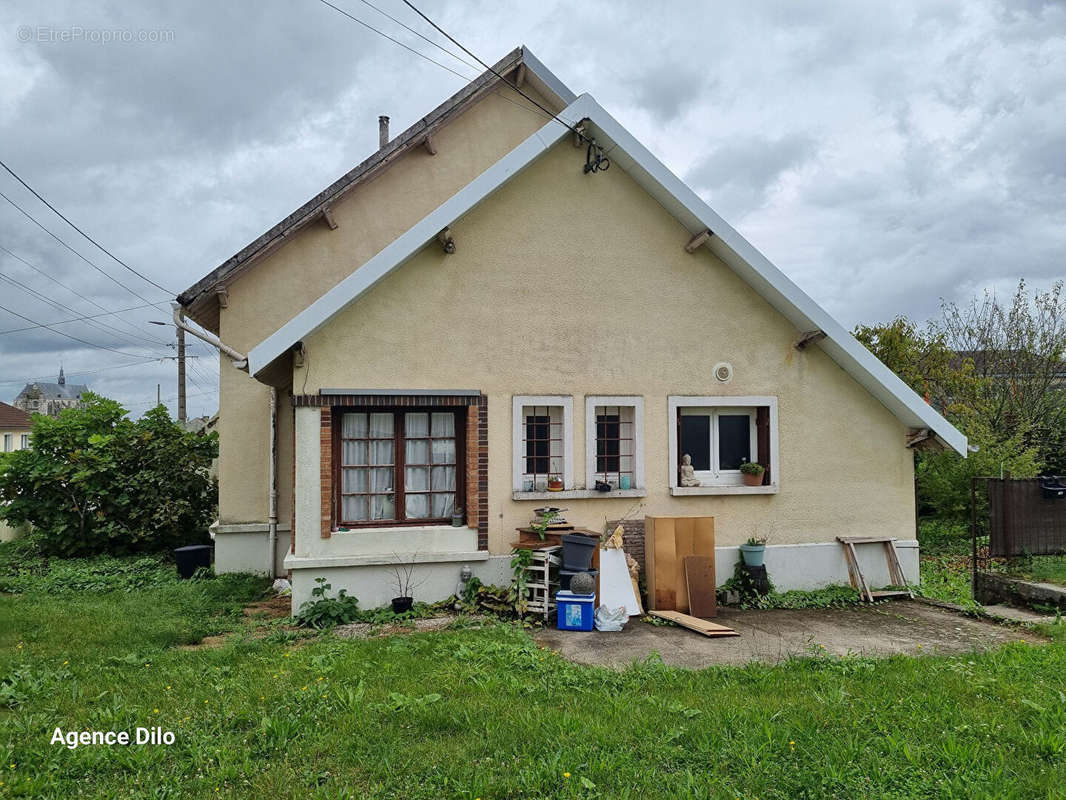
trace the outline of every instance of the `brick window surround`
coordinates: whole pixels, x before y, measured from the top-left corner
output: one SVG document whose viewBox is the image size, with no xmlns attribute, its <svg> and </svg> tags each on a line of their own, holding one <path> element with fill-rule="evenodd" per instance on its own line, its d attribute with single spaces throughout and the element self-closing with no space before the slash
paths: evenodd
<svg viewBox="0 0 1066 800">
<path fill-rule="evenodd" d="M 464 511 L 467 525 L 477 530 L 478 550 L 488 550 L 488 446 L 487 397 L 483 394 L 374 394 L 345 393 L 341 394 L 293 395 L 292 400 L 294 407 L 318 407 L 320 411 L 320 480 L 321 538 L 330 538 L 335 521 L 333 454 L 333 422 L 340 419 L 343 409 L 354 407 L 438 407 L 445 408 L 466 407 L 465 441 L 466 446 Z"/>
</svg>

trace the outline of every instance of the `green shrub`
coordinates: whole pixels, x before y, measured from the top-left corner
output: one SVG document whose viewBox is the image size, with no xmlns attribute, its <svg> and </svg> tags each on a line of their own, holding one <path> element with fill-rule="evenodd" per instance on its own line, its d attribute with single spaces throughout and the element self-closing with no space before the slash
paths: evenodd
<svg viewBox="0 0 1066 800">
<path fill-rule="evenodd" d="M 107 556 L 67 559 L 46 557 L 40 552 L 36 535 L 0 545 L 0 593 L 29 594 L 40 593 L 49 595 L 88 592 L 130 591 L 158 587 L 175 583 L 179 580 L 174 565 L 157 555 L 136 558 Z"/>
<path fill-rule="evenodd" d="M 341 589 L 336 597 L 328 597 L 327 592 L 332 588 L 325 578 L 315 578 L 317 585 L 311 592 L 313 599 L 303 603 L 295 617 L 299 624 L 321 629 L 349 623 L 359 620 L 358 598 L 347 595 L 346 590 Z"/>
<path fill-rule="evenodd" d="M 85 407 L 64 410 L 58 418 L 34 416 L 31 448 L 6 454 L 0 460 L 0 519 L 16 524 L 31 523 L 44 553 L 66 556 L 85 556 L 104 553 L 119 554 L 156 551 L 209 540 L 207 530 L 217 499 L 217 487 L 208 474 L 217 450 L 217 436 L 186 432 L 171 420 L 161 405 L 135 422 L 125 418 L 126 411 L 115 401 L 87 394 Z"/>
</svg>

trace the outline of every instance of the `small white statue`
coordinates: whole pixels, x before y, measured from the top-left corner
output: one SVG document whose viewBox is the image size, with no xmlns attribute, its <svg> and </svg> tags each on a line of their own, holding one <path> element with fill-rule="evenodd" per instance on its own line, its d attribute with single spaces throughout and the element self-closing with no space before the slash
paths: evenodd
<svg viewBox="0 0 1066 800">
<path fill-rule="evenodd" d="M 700 481 L 695 475 L 695 471 L 691 463 L 691 456 L 685 453 L 682 458 L 682 464 L 680 468 L 681 482 L 681 487 L 695 487 L 700 485 Z"/>
</svg>

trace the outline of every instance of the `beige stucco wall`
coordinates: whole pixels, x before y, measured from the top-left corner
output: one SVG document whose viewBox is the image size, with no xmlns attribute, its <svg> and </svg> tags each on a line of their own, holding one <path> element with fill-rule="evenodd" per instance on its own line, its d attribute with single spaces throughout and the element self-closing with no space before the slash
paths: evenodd
<svg viewBox="0 0 1066 800">
<path fill-rule="evenodd" d="M 11 435 L 12 439 L 12 443 L 11 450 L 21 450 L 21 436 L 28 435 L 32 432 L 29 428 L 0 428 L 0 452 L 4 452 L 4 447 L 5 435 Z"/>
<path fill-rule="evenodd" d="M 914 534 L 912 452 L 904 447 L 904 426 L 816 346 L 801 352 L 792 347 L 798 332 L 706 249 L 688 255 L 683 248 L 690 235 L 618 167 L 591 177 L 583 174 L 584 152 L 563 141 L 490 199 L 451 226 L 459 252 L 446 257 L 436 245 L 427 248 L 306 340 L 308 363 L 292 373 L 297 390 L 315 394 L 319 388 L 479 389 L 489 396 L 489 550 L 506 552 L 515 526 L 526 523 L 538 501 L 512 501 L 512 395 L 569 394 L 574 396 L 574 464 L 577 485 L 584 485 L 584 396 L 637 394 L 645 397 L 646 514 L 715 516 L 719 545 L 736 544 L 755 533 L 773 532 L 774 543 L 831 541 L 834 536 L 888 534 L 909 540 Z M 774 495 L 673 497 L 669 494 L 668 395 L 774 395 L 779 401 L 780 492 Z M 629 509 L 632 499 L 564 500 L 569 520 L 595 529 Z M 730 361 L 736 369 L 734 382 L 722 386 L 709 373 L 717 361 Z M 297 528 L 296 537 L 319 534 Z"/>
<path fill-rule="evenodd" d="M 220 311 L 221 340 L 245 353 L 499 159 L 545 123 L 545 115 L 511 91 L 497 89 L 435 133 L 436 156 L 419 147 L 401 157 L 383 172 L 330 207 L 339 228 L 331 231 L 324 222 L 313 223 L 228 285 L 228 307 Z M 220 520 L 225 524 L 266 520 L 267 513 L 268 388 L 222 360 L 220 386 Z M 285 398 L 281 410 L 288 433 L 281 437 L 279 454 L 283 462 L 279 480 L 281 519 L 288 519 L 291 512 L 292 411 Z M 525 91 L 547 107 L 553 104 L 526 87 Z M 300 394 L 304 389 L 298 381 L 294 390 Z M 367 118 L 367 125 L 377 124 L 373 117 Z"/>
</svg>

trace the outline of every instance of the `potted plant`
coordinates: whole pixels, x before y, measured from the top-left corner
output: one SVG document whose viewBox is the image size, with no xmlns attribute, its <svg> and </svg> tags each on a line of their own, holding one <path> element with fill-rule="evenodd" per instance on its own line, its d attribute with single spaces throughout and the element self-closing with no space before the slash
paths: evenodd
<svg viewBox="0 0 1066 800">
<path fill-rule="evenodd" d="M 549 477 L 547 484 L 547 490 L 551 492 L 563 491 L 563 481 L 560 475 L 553 475 Z"/>
<path fill-rule="evenodd" d="M 418 587 L 413 584 L 412 579 L 414 569 L 416 554 L 411 554 L 405 562 L 402 557 L 394 553 L 396 561 L 391 568 L 393 582 L 398 595 L 391 600 L 392 610 L 397 614 L 409 612 L 413 605 L 412 589 Z"/>
<path fill-rule="evenodd" d="M 766 543 L 767 539 L 763 537 L 752 536 L 743 544 L 739 547 L 745 565 L 751 567 L 757 567 L 762 566 L 764 562 Z"/>
<path fill-rule="evenodd" d="M 750 486 L 762 486 L 765 467 L 755 462 L 745 462 L 740 464 L 739 468 L 745 485 Z"/>
</svg>

